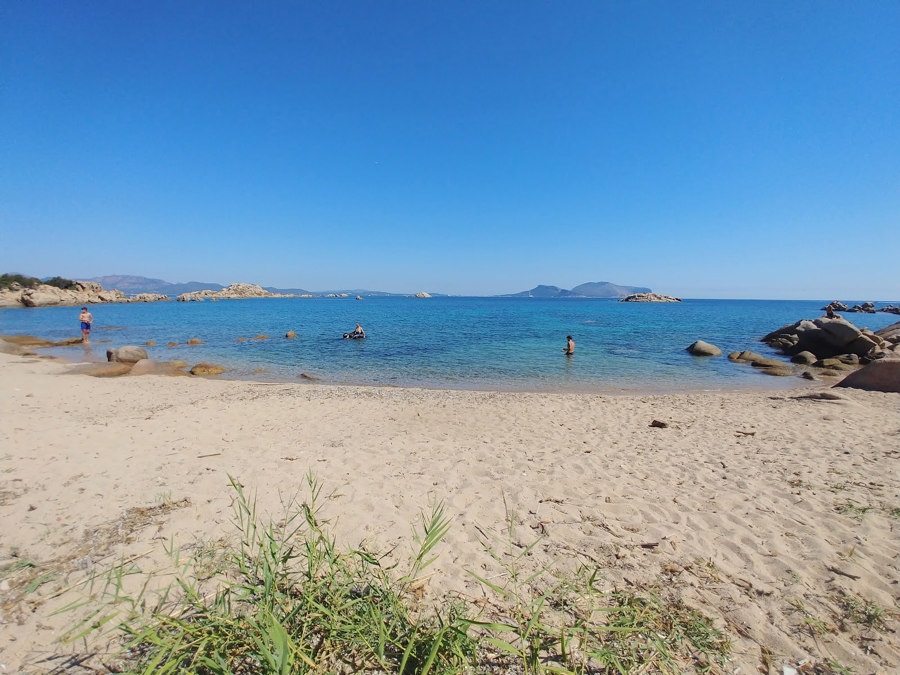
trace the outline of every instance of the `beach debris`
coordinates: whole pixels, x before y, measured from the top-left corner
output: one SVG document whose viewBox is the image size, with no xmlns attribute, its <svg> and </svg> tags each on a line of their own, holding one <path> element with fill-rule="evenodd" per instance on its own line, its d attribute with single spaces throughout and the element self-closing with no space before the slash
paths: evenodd
<svg viewBox="0 0 900 675">
<path fill-rule="evenodd" d="M 697 340 L 686 348 L 687 351 L 696 356 L 718 356 L 722 354 L 722 350 L 713 344 L 701 340 Z"/>
<path fill-rule="evenodd" d="M 107 359 L 110 362 L 128 363 L 133 364 L 143 359 L 148 359 L 147 351 L 142 347 L 130 345 L 126 345 L 115 349 L 108 349 L 106 353 Z"/>
<path fill-rule="evenodd" d="M 826 565 L 826 569 L 836 574 L 849 578 L 853 580 L 859 580 L 861 577 L 842 570 L 832 565 Z"/>
<path fill-rule="evenodd" d="M 750 436 L 755 436 L 757 432 L 755 431 L 750 431 L 736 430 L 735 434 L 737 435 Z"/>
<path fill-rule="evenodd" d="M 668 428 L 669 424 L 661 420 L 653 419 L 649 425 L 650 427 L 657 428 Z"/>
<path fill-rule="evenodd" d="M 225 372 L 225 368 L 219 365 L 202 362 L 194 366 L 190 370 L 190 374 L 197 376 L 206 376 L 217 375 Z"/>
<path fill-rule="evenodd" d="M 201 455 L 197 457 L 199 459 L 211 457 L 215 456 L 219 456 L 223 454 L 222 452 L 218 452 L 214 453 L 210 453 Z"/>
<path fill-rule="evenodd" d="M 310 381 L 318 381 L 321 379 L 317 377 L 307 373 L 303 372 L 304 373 L 301 373 L 297 376 L 298 378 Z"/>
</svg>

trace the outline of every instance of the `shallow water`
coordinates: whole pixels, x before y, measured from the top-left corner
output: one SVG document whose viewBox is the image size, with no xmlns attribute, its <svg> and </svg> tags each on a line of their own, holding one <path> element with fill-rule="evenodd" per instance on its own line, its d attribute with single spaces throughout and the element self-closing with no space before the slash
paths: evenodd
<svg viewBox="0 0 900 675">
<path fill-rule="evenodd" d="M 274 381 L 295 381 L 302 372 L 328 383 L 542 391 L 665 391 L 697 389 L 778 388 L 797 380 L 763 375 L 757 369 L 729 362 L 726 357 L 700 358 L 689 355 L 684 349 L 698 338 L 714 344 L 727 352 L 751 349 L 770 356 L 775 354 L 758 339 L 777 328 L 804 318 L 819 318 L 827 301 L 687 300 L 681 303 L 630 303 L 593 299 L 367 297 L 359 301 L 349 298 L 290 298 L 96 305 L 91 308 L 95 321 L 91 347 L 52 348 L 46 352 L 72 360 L 105 360 L 106 348 L 155 341 L 158 346 L 146 347 L 151 358 L 162 360 L 181 359 L 191 364 L 206 361 L 226 365 L 229 377 Z M 79 335 L 78 309 L 74 307 L 0 309 L 0 333 L 34 335 L 55 340 Z M 899 320 L 895 314 L 848 314 L 844 317 L 860 327 L 881 328 Z M 341 339 L 359 321 L 369 336 L 364 340 Z M 565 337 L 571 333 L 578 345 L 573 357 L 564 356 Z M 185 345 L 190 337 L 204 340 L 202 345 Z M 297 339 L 285 339 L 287 330 L 297 331 Z"/>
</svg>

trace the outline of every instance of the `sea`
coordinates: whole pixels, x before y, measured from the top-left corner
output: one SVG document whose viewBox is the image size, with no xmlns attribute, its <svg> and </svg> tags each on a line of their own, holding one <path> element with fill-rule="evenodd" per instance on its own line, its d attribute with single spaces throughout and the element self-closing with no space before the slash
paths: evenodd
<svg viewBox="0 0 900 675">
<path fill-rule="evenodd" d="M 150 359 L 222 364 L 228 371 L 221 377 L 269 382 L 315 382 L 339 385 L 363 385 L 497 391 L 658 393 L 703 390 L 776 389 L 798 384 L 798 379 L 765 375 L 750 366 L 729 361 L 726 355 L 733 351 L 751 350 L 782 359 L 759 339 L 781 326 L 822 316 L 826 301 L 688 299 L 678 303 L 627 303 L 604 299 L 567 298 L 431 297 L 353 296 L 345 298 L 274 298 L 188 302 L 105 304 L 90 307 L 95 320 L 90 344 L 46 349 L 43 353 L 73 362 L 106 361 L 106 349 L 129 345 L 145 346 Z M 0 308 L 0 334 L 29 334 L 55 341 L 79 336 L 78 307 Z M 876 330 L 899 321 L 898 315 L 851 313 L 843 316 L 856 325 Z M 694 357 L 685 348 L 698 339 L 717 345 L 725 354 L 719 357 Z M 343 339 L 358 321 L 366 331 L 366 340 Z M 567 335 L 573 336 L 577 348 L 573 357 L 563 354 Z M 296 331 L 296 339 L 285 338 L 287 331 Z M 187 345 L 193 337 L 203 344 Z"/>
</svg>

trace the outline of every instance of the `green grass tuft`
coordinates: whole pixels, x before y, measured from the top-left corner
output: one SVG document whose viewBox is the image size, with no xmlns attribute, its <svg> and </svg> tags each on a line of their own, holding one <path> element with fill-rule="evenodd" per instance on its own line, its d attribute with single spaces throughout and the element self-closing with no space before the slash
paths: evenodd
<svg viewBox="0 0 900 675">
<path fill-rule="evenodd" d="M 148 593 L 149 579 L 135 592 L 126 592 L 137 570 L 126 565 L 94 578 L 103 588 L 89 601 L 72 603 L 71 611 L 88 611 L 68 632 L 69 641 L 85 639 L 97 632 L 111 633 L 122 643 L 121 670 L 136 673 L 218 673 L 282 675 L 298 673 L 381 673 L 430 674 L 510 672 L 541 673 L 720 672 L 730 650 L 730 640 L 706 618 L 653 588 L 637 593 L 603 590 L 601 569 L 581 568 L 568 579 L 555 578 L 549 569 L 531 571 L 525 561 L 538 543 L 518 544 L 514 518 L 509 516 L 504 549 L 485 542 L 486 550 L 504 570 L 501 581 L 478 577 L 488 601 L 477 605 L 451 599 L 438 607 L 424 607 L 421 598 L 424 571 L 436 560 L 436 551 L 451 526 L 442 503 L 434 506 L 413 533 L 417 546 L 403 575 L 366 550 L 339 550 L 321 515 L 322 485 L 310 474 L 306 479 L 309 498 L 290 502 L 278 522 L 262 523 L 253 498 L 232 478 L 237 543 L 214 542 L 197 545 L 186 560 L 172 543 L 167 548 L 175 570 L 172 583 L 160 592 Z"/>
</svg>

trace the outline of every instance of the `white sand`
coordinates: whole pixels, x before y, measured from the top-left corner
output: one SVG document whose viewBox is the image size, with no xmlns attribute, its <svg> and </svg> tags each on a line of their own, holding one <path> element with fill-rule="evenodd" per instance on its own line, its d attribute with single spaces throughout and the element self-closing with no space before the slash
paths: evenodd
<svg viewBox="0 0 900 675">
<path fill-rule="evenodd" d="M 151 376 L 104 379 L 64 373 L 72 367 L 59 362 L 0 354 L 0 565 L 26 559 L 41 565 L 76 556 L 68 571 L 16 602 L 16 575 L 1 574 L 0 672 L 45 672 L 55 664 L 41 660 L 74 650 L 56 642 L 68 619 L 50 613 L 72 597 L 54 595 L 84 577 L 85 572 L 133 555 L 147 571 L 159 562 L 158 550 L 173 537 L 181 546 L 233 535 L 229 474 L 258 495 L 260 509 L 281 514 L 280 500 L 301 492 L 310 471 L 333 497 L 325 508 L 342 543 L 404 553 L 412 548 L 411 527 L 432 504 L 443 499 L 453 521 L 428 590 L 436 595 L 450 591 L 476 596 L 482 592 L 465 570 L 493 577 L 501 572 L 482 548 L 479 531 L 503 533 L 510 509 L 522 544 L 543 536 L 528 564 L 569 570 L 579 563 L 600 564 L 610 588 L 659 582 L 715 621 L 735 640 L 731 672 L 756 673 L 830 659 L 858 673 L 894 673 L 900 666 L 897 612 L 900 589 L 900 395 L 806 387 L 785 391 L 632 396 L 497 393 L 254 383 Z M 109 552 L 78 548 L 87 533 L 114 522 L 130 507 L 147 507 L 187 498 L 191 504 L 167 514 Z M 841 595 L 885 609 L 886 630 L 873 630 L 841 619 Z M 864 513 L 840 513 L 850 503 L 869 509 Z M 836 400 L 810 398 L 818 392 L 835 393 Z M 828 631 L 814 636 L 810 626 L 816 621 Z M 652 419 L 669 423 L 667 428 L 651 428 Z"/>
</svg>

